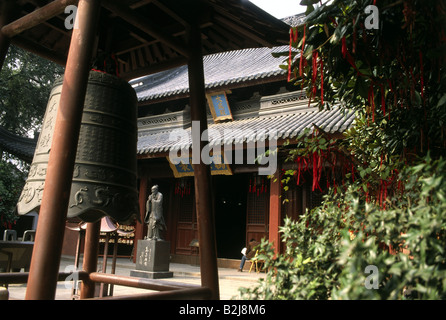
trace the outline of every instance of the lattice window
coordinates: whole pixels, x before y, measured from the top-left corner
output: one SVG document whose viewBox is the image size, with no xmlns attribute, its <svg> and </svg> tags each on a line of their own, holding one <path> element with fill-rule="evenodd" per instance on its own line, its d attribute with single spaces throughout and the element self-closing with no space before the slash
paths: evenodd
<svg viewBox="0 0 446 320">
<path fill-rule="evenodd" d="M 194 215 L 193 205 L 194 197 L 192 193 L 188 195 L 184 195 L 183 197 L 176 197 L 175 200 L 177 202 L 179 214 L 178 219 L 179 222 L 187 223 L 191 223 L 195 221 L 196 221 L 196 217 Z"/>
<path fill-rule="evenodd" d="M 269 193 L 262 193 L 258 195 L 255 193 L 248 193 L 247 210 L 248 211 L 247 218 L 247 224 L 265 224 L 268 216 L 269 208 Z"/>
</svg>

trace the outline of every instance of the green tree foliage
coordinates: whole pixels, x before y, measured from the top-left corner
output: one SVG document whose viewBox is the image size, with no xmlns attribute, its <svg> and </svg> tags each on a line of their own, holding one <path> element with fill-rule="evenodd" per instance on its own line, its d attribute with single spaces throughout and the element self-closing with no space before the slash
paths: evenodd
<svg viewBox="0 0 446 320">
<path fill-rule="evenodd" d="M 62 74 L 63 68 L 53 63 L 14 46 L 11 46 L 6 57 L 3 67 L 0 73 L 0 125 L 11 132 L 25 136 L 34 131 L 39 129 L 43 118 L 52 84 L 56 78 Z"/>
<path fill-rule="evenodd" d="M 355 112 L 356 118 L 354 126 L 346 132 L 344 139 L 336 139 L 317 127 L 301 137 L 296 147 L 289 151 L 289 160 L 296 163 L 297 169 L 283 172 L 282 183 L 299 180 L 302 171 L 309 170 L 313 175 L 313 189 L 321 188 L 321 177 L 325 177 L 329 189 L 322 205 L 302 215 L 298 221 L 287 220 L 281 230 L 287 251 L 277 256 L 269 244 L 263 243 L 263 256 L 269 269 L 267 277 L 257 288 L 242 291 L 242 297 L 262 299 L 446 299 L 446 197 L 446 162 L 444 158 L 446 143 L 446 74 L 444 69 L 446 42 L 446 4 L 442 1 L 393 0 L 385 1 L 355 0 L 329 1 L 315 7 L 319 1 L 305 0 L 300 3 L 308 6 L 306 24 L 290 30 L 290 52 L 284 52 L 291 81 L 302 88 L 321 110 L 340 106 L 341 112 Z M 371 28 L 365 21 L 372 17 L 366 6 L 376 4 L 378 10 L 378 29 Z M 366 266 L 376 266 L 378 279 L 366 271 Z M 373 279 L 377 287 L 365 285 Z"/>
<path fill-rule="evenodd" d="M 2 160 L 0 163 L 0 228 L 11 229 L 18 217 L 14 213 L 14 209 L 23 187 L 26 176 L 26 174 L 18 169 L 15 165 L 8 161 Z"/>
<path fill-rule="evenodd" d="M 265 267 L 269 270 L 265 279 L 261 279 L 258 285 L 253 288 L 241 289 L 241 297 L 245 299 L 440 299 L 446 299 L 446 178 L 446 159 L 433 160 L 428 156 L 425 161 L 415 166 L 408 166 L 400 175 L 406 183 L 406 188 L 404 193 L 394 195 L 385 211 L 377 204 L 369 202 L 359 196 L 355 187 L 350 184 L 345 192 L 334 195 L 333 190 L 326 196 L 322 205 L 302 215 L 297 222 L 287 218 L 280 230 L 286 251 L 278 255 L 274 251 L 273 245 L 264 239 L 261 244 L 263 253 L 257 257 L 265 261 Z M 366 271 L 367 266 L 373 266 L 377 268 L 376 280 Z"/>
<path fill-rule="evenodd" d="M 19 48 L 11 46 L 6 57 L 3 67 L 0 73 L 0 125 L 12 133 L 23 136 L 31 136 L 40 129 L 53 81 L 62 74 L 63 68 Z M 27 164 L 0 149 L 1 154 L 0 165 L 0 227 L 9 228 L 17 218 L 14 214 L 14 210 L 27 175 Z"/>
</svg>

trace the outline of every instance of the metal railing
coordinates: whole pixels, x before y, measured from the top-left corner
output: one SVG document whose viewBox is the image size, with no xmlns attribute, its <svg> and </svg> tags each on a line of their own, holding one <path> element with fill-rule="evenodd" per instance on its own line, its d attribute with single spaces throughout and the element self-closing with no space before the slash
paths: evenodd
<svg viewBox="0 0 446 320">
<path fill-rule="evenodd" d="M 150 290 L 155 292 L 142 293 L 118 296 L 111 296 L 96 298 L 90 298 L 90 300 L 139 300 L 164 299 L 168 300 L 179 299 L 210 299 L 212 295 L 211 289 L 196 285 L 174 283 L 170 283 L 160 280 L 153 280 L 142 278 L 95 272 L 89 273 L 79 270 L 77 280 L 86 281 L 90 281 L 94 283 L 103 283 Z M 22 284 L 27 283 L 29 274 L 28 272 L 21 272 L 19 273 L 0 273 L 0 284 Z M 58 281 L 67 281 L 68 278 L 72 279 L 72 273 L 68 272 L 60 272 L 58 275 Z"/>
</svg>

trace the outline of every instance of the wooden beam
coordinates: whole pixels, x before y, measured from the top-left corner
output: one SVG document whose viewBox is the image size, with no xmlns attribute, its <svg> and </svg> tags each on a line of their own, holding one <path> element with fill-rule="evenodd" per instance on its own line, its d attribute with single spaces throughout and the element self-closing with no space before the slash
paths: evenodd
<svg viewBox="0 0 446 320">
<path fill-rule="evenodd" d="M 154 0 L 150 1 L 152 2 L 159 8 L 170 16 L 177 21 L 181 23 L 184 27 L 189 28 L 190 26 L 190 25 L 187 21 L 177 14 L 172 10 L 158 0 Z"/>
<path fill-rule="evenodd" d="M 121 73 L 120 77 L 128 81 L 132 79 L 162 71 L 166 70 L 183 65 L 187 63 L 186 57 L 178 57 L 178 58 L 163 62 L 158 63 L 144 67 L 129 71 Z"/>
<path fill-rule="evenodd" d="M 189 55 L 189 50 L 186 46 L 182 44 L 174 37 L 170 35 L 165 33 L 162 29 L 157 26 L 149 21 L 144 16 L 140 15 L 128 7 L 121 4 L 115 0 L 108 0 L 103 2 L 103 6 L 120 17 L 122 19 L 169 46 L 178 52 L 186 57 L 190 56 Z"/>
<path fill-rule="evenodd" d="M 46 21 L 64 12 L 65 8 L 69 5 L 74 5 L 78 3 L 78 0 L 55 0 L 44 6 L 18 19 L 4 26 L 1 30 L 4 35 L 10 38 L 12 38 L 17 35 Z"/>
<path fill-rule="evenodd" d="M 132 51 L 132 50 L 140 48 L 160 42 L 160 40 L 158 39 L 153 39 L 149 40 L 145 39 L 139 35 L 136 36 L 138 37 L 133 37 L 133 33 L 131 33 L 132 37 L 137 40 L 141 42 L 141 44 L 137 46 L 124 44 L 121 48 L 117 48 L 116 54 L 119 55 Z M 177 37 L 186 35 L 186 31 L 185 29 L 180 31 L 176 31 L 172 33 L 173 37 Z M 201 23 L 200 28 L 206 28 L 215 25 L 211 22 L 206 22 L 202 24 Z M 170 30 L 172 29 L 171 25 L 170 27 L 169 27 L 164 28 Z"/>
<path fill-rule="evenodd" d="M 152 2 L 154 0 L 143 0 L 139 1 L 129 6 L 133 9 L 136 9 L 140 7 L 148 4 Z"/>
<path fill-rule="evenodd" d="M 54 62 L 62 66 L 65 66 L 67 57 L 57 52 L 47 48 L 35 42 L 18 35 L 11 39 L 12 44 L 13 44 L 28 51 L 46 59 Z"/>
<path fill-rule="evenodd" d="M 216 15 L 215 17 L 216 21 L 217 21 L 229 27 L 239 34 L 249 38 L 249 39 L 253 40 L 263 46 L 271 48 L 272 44 L 263 37 L 262 36 L 255 33 L 255 31 L 251 31 L 239 25 L 233 21 L 222 16 Z"/>
</svg>

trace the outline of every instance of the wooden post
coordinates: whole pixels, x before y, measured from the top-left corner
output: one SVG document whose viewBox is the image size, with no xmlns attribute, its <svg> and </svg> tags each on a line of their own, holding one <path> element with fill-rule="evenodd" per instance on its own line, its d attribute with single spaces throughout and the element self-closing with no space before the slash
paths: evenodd
<svg viewBox="0 0 446 320">
<path fill-rule="evenodd" d="M 81 247 L 84 237 L 85 230 L 84 230 L 80 227 L 79 226 L 78 238 L 76 247 L 75 260 L 75 270 L 78 270 L 79 268 L 79 263 L 81 251 Z M 72 296 L 73 298 L 76 294 L 77 290 L 77 281 L 73 281 L 72 292 Z"/>
<path fill-rule="evenodd" d="M 278 169 L 271 180 L 270 185 L 270 202 L 269 225 L 269 242 L 273 243 L 276 253 L 279 253 L 280 249 L 280 244 L 279 227 L 281 224 L 281 197 L 280 199 L 281 192 L 280 169 Z"/>
<path fill-rule="evenodd" d="M 106 273 L 108 257 L 108 250 L 110 238 L 110 232 L 106 232 L 106 237 L 104 245 L 103 259 L 102 264 L 102 273 Z M 107 296 L 108 290 L 108 285 L 103 283 L 101 283 L 99 297 L 102 297 Z"/>
<path fill-rule="evenodd" d="M 148 183 L 148 179 L 145 172 L 140 176 L 139 199 L 140 217 L 141 223 L 136 223 L 135 227 L 135 231 L 132 255 L 133 255 L 133 263 L 136 263 L 136 259 L 137 259 L 136 255 L 137 251 L 138 241 L 143 239 L 145 235 L 144 232 L 145 224 L 144 222 L 146 206 L 147 197 L 148 197 L 147 191 Z"/>
<path fill-rule="evenodd" d="M 80 0 L 77 15 L 79 23 L 79 28 L 73 30 L 64 79 L 47 170 L 46 177 L 31 263 L 26 295 L 25 299 L 54 299 L 55 295 L 64 235 L 65 224 L 78 140 L 89 72 L 96 35 L 97 22 L 100 10 L 100 0 Z"/>
<path fill-rule="evenodd" d="M 212 189 L 210 167 L 204 164 L 200 156 L 197 157 L 200 159 L 194 158 L 193 162 L 199 161 L 198 165 L 193 163 L 195 188 L 195 202 L 196 202 L 199 242 L 201 277 L 202 286 L 209 288 L 212 292 L 212 299 L 219 299 L 219 288 L 216 245 L 214 207 L 212 195 Z M 201 33 L 198 24 L 193 24 L 189 31 L 189 46 L 191 54 L 188 60 L 188 69 L 190 94 L 191 116 L 192 121 L 198 121 L 200 125 L 199 136 L 192 134 L 192 152 L 198 152 L 201 156 L 201 151 L 207 142 L 200 140 L 203 131 L 207 130 L 206 102 L 202 51 L 201 46 Z"/>
<path fill-rule="evenodd" d="M 97 271 L 97 264 L 99 249 L 99 240 L 100 234 L 101 220 L 93 223 L 88 223 L 86 232 L 85 241 L 84 253 L 83 266 L 83 270 L 89 274 Z M 95 289 L 95 283 L 89 279 L 87 279 L 82 282 L 80 297 L 81 299 L 92 298 L 94 297 Z"/>
<path fill-rule="evenodd" d="M 0 30 L 5 25 L 12 19 L 13 9 L 13 1 L 7 0 L 8 1 L 3 1 L 0 5 L 1 9 L 0 20 Z M 10 39 L 0 31 L 0 69 L 1 71 L 4 61 L 4 60 L 8 51 L 10 43 Z"/>
<path fill-rule="evenodd" d="M 118 247 L 118 240 L 119 236 L 118 231 L 117 229 L 114 234 L 114 239 L 113 254 L 111 270 L 111 274 L 115 274 L 116 270 L 117 251 Z M 114 285 L 112 284 L 109 285 L 109 290 L 108 294 L 109 296 L 113 296 L 113 293 Z"/>
</svg>

